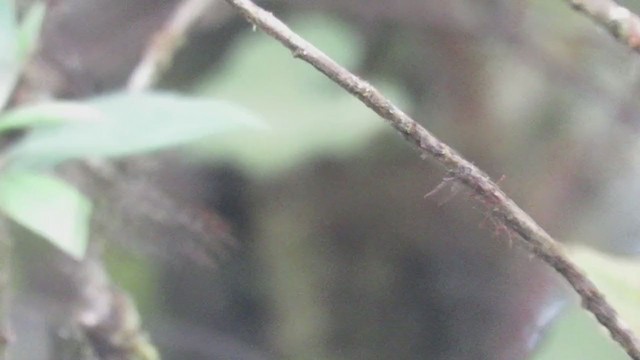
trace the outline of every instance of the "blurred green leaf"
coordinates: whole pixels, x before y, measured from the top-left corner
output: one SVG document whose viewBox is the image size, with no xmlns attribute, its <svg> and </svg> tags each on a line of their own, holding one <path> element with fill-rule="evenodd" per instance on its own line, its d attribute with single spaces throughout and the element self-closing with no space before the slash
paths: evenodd
<svg viewBox="0 0 640 360">
<path fill-rule="evenodd" d="M 89 200 L 72 187 L 59 179 L 36 173 L 8 172 L 0 177 L 0 207 L 5 214 L 20 224 L 46 239 L 66 253 L 77 259 L 82 258 L 86 250 L 89 224 L 92 205 Z"/>
<path fill-rule="evenodd" d="M 17 24 L 15 14 L 15 8 L 13 0 L 0 0 L 0 50 L 4 50 L 0 54 L 2 58 L 7 55 L 12 59 L 14 54 L 6 50 L 14 50 L 13 45 L 15 42 L 15 37 Z"/>
<path fill-rule="evenodd" d="M 568 254 L 587 274 L 592 281 L 601 289 L 614 307 L 619 311 L 620 315 L 636 333 L 640 333 L 640 257 L 635 259 L 609 255 L 590 248 L 580 246 L 570 248 Z M 608 334 L 596 320 L 577 305 L 552 328 L 547 344 L 543 344 L 541 351 L 534 359 L 539 360 L 563 359 L 572 360 L 626 359 L 624 352 L 610 339 Z"/>
<path fill-rule="evenodd" d="M 600 360 L 604 359 L 611 360 L 627 360 L 628 356 L 621 350 L 617 344 L 610 340 L 609 335 L 602 328 L 595 319 L 577 304 L 568 309 L 543 336 L 543 339 L 538 350 L 535 355 L 530 358 L 534 360 Z"/>
<path fill-rule="evenodd" d="M 59 116 L 66 111 L 70 119 L 76 120 L 60 126 L 36 128 L 11 150 L 8 156 L 11 166 L 20 168 L 29 167 L 46 167 L 55 165 L 65 160 L 96 157 L 117 157 L 152 151 L 172 146 L 176 146 L 203 139 L 215 134 L 225 133 L 230 131 L 260 128 L 260 123 L 254 116 L 233 104 L 227 102 L 192 98 L 170 93 L 141 93 L 135 94 L 120 93 L 87 100 L 81 104 L 61 106 L 62 112 L 51 112 L 25 109 L 24 112 L 32 111 L 36 116 L 32 119 L 34 124 L 60 121 Z M 16 115 L 13 119 L 14 124 L 28 121 Z M 40 110 L 48 110 L 46 106 Z"/>
<path fill-rule="evenodd" d="M 217 141 L 204 144 L 195 150 L 206 159 L 224 158 L 239 162 L 256 175 L 269 175 L 296 165 L 314 156 L 325 155 L 343 156 L 361 149 L 386 126 L 376 115 L 354 98 L 307 64 L 292 57 L 289 51 L 260 33 L 247 31 L 230 53 L 230 58 L 224 67 L 202 78 L 196 89 L 197 93 L 230 100 L 253 110 L 261 115 L 273 130 L 267 133 L 253 134 L 249 138 L 231 135 Z M 302 19 L 292 20 L 292 27 L 343 65 L 354 69 L 362 60 L 362 42 L 352 25 L 333 18 L 307 15 Z M 374 79 L 374 83 L 402 105 L 408 103 L 408 98 L 403 90 L 390 83 Z"/>
<path fill-rule="evenodd" d="M 17 31 L 14 2 L 11 0 L 0 0 L 0 109 L 3 108 L 17 80 L 20 69 L 20 63 L 18 54 Z"/>
<path fill-rule="evenodd" d="M 620 313 L 619 314 L 636 333 L 640 333 L 640 258 L 628 258 L 606 254 L 602 252 L 586 247 L 575 247 L 570 250 L 569 255 L 581 268 L 585 270 L 590 279 L 604 292 L 607 298 Z"/>
<path fill-rule="evenodd" d="M 29 8 L 19 26 L 18 33 L 18 44 L 20 59 L 26 60 L 36 48 L 38 42 L 42 24 L 43 23 L 46 7 L 44 3 L 40 1 L 35 1 Z"/>
<path fill-rule="evenodd" d="M 98 110 L 88 105 L 82 103 L 61 101 L 59 102 L 42 103 L 34 105 L 15 108 L 4 113 L 0 114 L 0 133 L 3 132 L 28 127 L 43 127 L 75 122 L 92 122 L 105 121 L 105 116 Z"/>
</svg>

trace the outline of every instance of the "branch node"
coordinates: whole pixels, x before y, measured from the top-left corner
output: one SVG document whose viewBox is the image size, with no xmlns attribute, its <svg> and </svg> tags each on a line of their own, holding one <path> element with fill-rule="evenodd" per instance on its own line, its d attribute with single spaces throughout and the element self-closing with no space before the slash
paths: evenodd
<svg viewBox="0 0 640 360">
<path fill-rule="evenodd" d="M 303 49 L 297 49 L 292 52 L 294 58 L 298 59 L 303 57 L 306 56 L 306 51 Z"/>
</svg>

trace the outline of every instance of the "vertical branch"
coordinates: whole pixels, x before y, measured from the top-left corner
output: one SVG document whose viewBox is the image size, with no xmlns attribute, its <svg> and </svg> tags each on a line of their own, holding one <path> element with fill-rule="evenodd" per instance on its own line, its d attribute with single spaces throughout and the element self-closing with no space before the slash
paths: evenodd
<svg viewBox="0 0 640 360">
<path fill-rule="evenodd" d="M 362 102 L 384 119 L 412 145 L 420 151 L 424 156 L 432 158 L 449 171 L 452 177 L 474 192 L 495 218 L 511 230 L 520 235 L 522 241 L 518 243 L 556 271 L 569 283 L 582 300 L 583 307 L 594 315 L 601 324 L 610 332 L 611 336 L 632 359 L 640 360 L 640 342 L 618 315 L 617 311 L 610 305 L 603 294 L 578 267 L 569 260 L 561 246 L 512 200 L 481 170 L 431 133 L 390 101 L 381 92 L 346 69 L 290 29 L 272 14 L 259 7 L 249 0 L 225 0 L 232 6 L 242 13 L 248 21 L 292 51 L 294 57 L 304 60 Z"/>
<path fill-rule="evenodd" d="M 160 357 L 158 352 L 142 328 L 139 314 L 133 300 L 123 291 L 114 286 L 104 268 L 101 258 L 101 244 L 94 242 L 86 259 L 79 264 L 79 270 L 76 274 L 75 279 L 78 295 L 78 304 L 75 310 L 75 320 L 79 325 L 84 333 L 89 344 L 99 359 L 125 359 L 158 360 Z"/>
<path fill-rule="evenodd" d="M 128 294 L 113 283 L 103 263 L 103 250 L 109 234 L 105 227 L 110 218 L 107 214 L 99 212 L 110 204 L 111 184 L 93 176 L 81 164 L 70 164 L 60 169 L 61 175 L 91 197 L 94 203 L 94 212 L 91 224 L 91 235 L 86 255 L 82 261 L 65 262 L 64 276 L 70 283 L 72 301 L 69 305 L 71 315 L 70 324 L 82 335 L 77 340 L 91 349 L 93 359 L 125 359 L 156 360 L 161 357 L 142 325 L 141 318 L 134 302 Z"/>
</svg>

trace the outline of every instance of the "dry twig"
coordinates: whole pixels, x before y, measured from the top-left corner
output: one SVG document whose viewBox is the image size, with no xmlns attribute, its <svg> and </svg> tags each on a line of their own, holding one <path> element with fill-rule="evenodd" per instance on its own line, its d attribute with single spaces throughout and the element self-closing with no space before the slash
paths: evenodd
<svg viewBox="0 0 640 360">
<path fill-rule="evenodd" d="M 127 86 L 128 91 L 140 91 L 145 90 L 153 86 L 161 74 L 170 63 L 176 52 L 181 46 L 187 34 L 206 11 L 210 7 L 218 1 L 216 0 L 185 0 L 178 7 L 163 28 L 154 35 L 138 64 L 129 79 Z"/>
<path fill-rule="evenodd" d="M 585 14 L 597 23 L 606 28 L 617 40 L 626 45 L 635 51 L 640 53 L 640 18 L 625 7 L 621 6 L 614 1 L 610 0 L 565 0 L 575 9 Z"/>
<path fill-rule="evenodd" d="M 623 322 L 601 292 L 576 265 L 571 262 L 565 254 L 563 247 L 548 234 L 526 213 L 513 202 L 486 174 L 447 145 L 438 139 L 422 126 L 396 106 L 374 87 L 347 70 L 294 32 L 272 14 L 259 7 L 249 0 L 225 0 L 231 5 L 241 12 L 253 25 L 259 28 L 291 50 L 294 57 L 299 58 L 309 63 L 382 117 L 422 153 L 434 159 L 448 170 L 455 179 L 473 191 L 489 209 L 493 217 L 497 219 L 509 229 L 520 235 L 524 241 L 519 241 L 523 246 L 556 271 L 569 283 L 582 299 L 583 307 L 593 314 L 632 359 L 640 360 L 640 343 L 633 333 Z"/>
</svg>

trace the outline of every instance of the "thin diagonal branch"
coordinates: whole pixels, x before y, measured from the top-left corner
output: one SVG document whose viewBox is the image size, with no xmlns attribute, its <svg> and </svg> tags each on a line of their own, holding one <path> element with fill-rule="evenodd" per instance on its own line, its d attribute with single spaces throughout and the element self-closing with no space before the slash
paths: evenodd
<svg viewBox="0 0 640 360">
<path fill-rule="evenodd" d="M 636 52 L 640 52 L 640 17 L 624 7 L 611 0 L 566 0 L 573 8 L 583 13 L 600 25 L 607 29 L 609 33 L 622 43 L 629 47 Z"/>
<path fill-rule="evenodd" d="M 184 0 L 174 12 L 172 16 L 166 23 L 161 30 L 154 35 L 138 64 L 129 79 L 127 86 L 128 91 L 140 91 L 145 90 L 155 85 L 159 77 L 162 73 L 170 64 L 176 52 L 182 45 L 186 37 L 189 32 L 205 12 L 209 8 L 218 2 L 218 0 Z"/>
<path fill-rule="evenodd" d="M 521 245 L 559 273 L 573 288 L 581 298 L 584 308 L 591 312 L 632 359 L 640 360 L 640 343 L 633 333 L 623 322 L 604 296 L 579 268 L 570 261 L 564 252 L 564 248 L 548 234 L 526 213 L 513 202 L 486 174 L 447 145 L 438 139 L 422 126 L 396 106 L 374 87 L 347 70 L 294 32 L 272 14 L 259 7 L 249 0 L 225 0 L 231 5 L 241 12 L 253 25 L 259 28 L 291 50 L 294 56 L 307 62 L 354 96 L 383 118 L 423 154 L 434 159 L 448 170 L 451 176 L 474 192 L 484 203 L 495 218 L 522 237 Z"/>
</svg>

